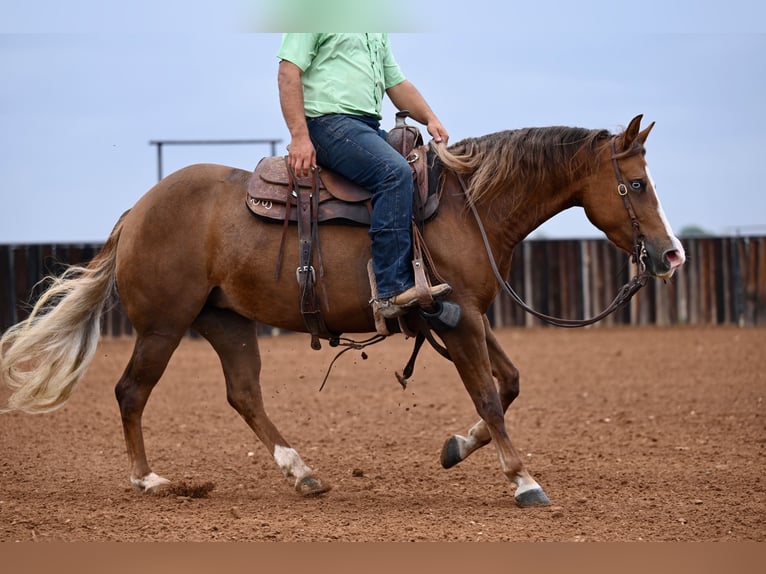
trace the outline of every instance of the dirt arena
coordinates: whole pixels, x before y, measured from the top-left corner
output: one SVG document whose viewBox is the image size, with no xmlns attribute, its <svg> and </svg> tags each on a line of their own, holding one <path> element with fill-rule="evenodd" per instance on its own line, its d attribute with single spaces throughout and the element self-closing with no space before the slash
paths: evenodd
<svg viewBox="0 0 766 574">
<path fill-rule="evenodd" d="M 131 340 L 103 340 L 86 378 L 63 409 L 46 415 L 5 414 L 0 417 L 0 541 L 766 541 L 766 412 L 766 329 L 676 328 L 506 329 L 497 335 L 522 374 L 521 395 L 506 415 L 513 442 L 552 501 L 550 508 L 520 509 L 513 504 L 512 487 L 501 473 L 492 444 L 449 471 L 438 464 L 442 442 L 453 433 L 465 434 L 477 417 L 452 365 L 425 347 L 408 388 L 402 391 L 393 373 L 405 365 L 413 341 L 400 336 L 367 349 L 367 360 L 354 350 L 339 359 L 323 392 L 318 390 L 334 351 L 325 345 L 321 352 L 311 351 L 306 334 L 261 339 L 264 396 L 270 417 L 311 467 L 334 487 L 319 499 L 300 499 L 282 476 L 269 454 L 226 401 L 222 374 L 212 349 L 201 340 L 184 340 L 149 402 L 144 419 L 148 453 L 154 470 L 178 484 L 214 486 L 207 497 L 138 495 L 130 488 L 122 431 L 113 390 L 131 351 Z"/>
</svg>

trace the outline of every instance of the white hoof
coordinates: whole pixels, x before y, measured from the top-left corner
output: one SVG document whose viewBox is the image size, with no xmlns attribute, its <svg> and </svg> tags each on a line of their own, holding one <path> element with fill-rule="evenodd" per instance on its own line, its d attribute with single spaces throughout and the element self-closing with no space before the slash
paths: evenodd
<svg viewBox="0 0 766 574">
<path fill-rule="evenodd" d="M 140 478 L 130 478 L 130 482 L 137 491 L 143 493 L 151 493 L 155 492 L 165 485 L 170 484 L 169 480 L 162 477 L 151 471 L 150 473 Z"/>
</svg>

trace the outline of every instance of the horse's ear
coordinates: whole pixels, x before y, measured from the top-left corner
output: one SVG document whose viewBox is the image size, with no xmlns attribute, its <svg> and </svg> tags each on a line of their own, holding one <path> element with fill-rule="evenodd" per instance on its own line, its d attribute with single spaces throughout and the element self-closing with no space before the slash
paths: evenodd
<svg viewBox="0 0 766 574">
<path fill-rule="evenodd" d="M 639 133 L 637 136 L 638 141 L 643 145 L 644 145 L 647 138 L 650 132 L 654 126 L 656 122 L 652 122 L 649 126 Z"/>
<path fill-rule="evenodd" d="M 630 148 L 635 140 L 639 136 L 641 119 L 642 119 L 643 115 L 639 114 L 631 120 L 627 128 L 623 134 L 623 149 L 626 150 Z"/>
</svg>

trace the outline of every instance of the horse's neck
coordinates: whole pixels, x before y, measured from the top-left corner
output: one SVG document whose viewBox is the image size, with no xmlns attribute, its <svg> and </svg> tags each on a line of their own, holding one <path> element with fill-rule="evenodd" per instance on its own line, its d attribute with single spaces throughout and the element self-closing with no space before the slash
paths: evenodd
<svg viewBox="0 0 766 574">
<path fill-rule="evenodd" d="M 545 194 L 542 191 L 539 195 L 541 198 L 539 202 L 529 202 L 511 216 L 513 220 L 519 220 L 518 232 L 520 235 L 518 242 L 533 232 L 544 223 L 553 217 L 565 210 L 576 205 L 573 193 L 568 193 L 568 190 L 546 190 Z"/>
<path fill-rule="evenodd" d="M 551 188 L 543 188 L 514 208 L 511 208 L 512 198 L 477 202 L 477 210 L 483 223 L 492 247 L 496 252 L 496 257 L 500 266 L 510 265 L 510 260 L 514 247 L 546 221 L 563 211 L 576 205 L 574 187 L 563 189 L 555 189 Z"/>
</svg>

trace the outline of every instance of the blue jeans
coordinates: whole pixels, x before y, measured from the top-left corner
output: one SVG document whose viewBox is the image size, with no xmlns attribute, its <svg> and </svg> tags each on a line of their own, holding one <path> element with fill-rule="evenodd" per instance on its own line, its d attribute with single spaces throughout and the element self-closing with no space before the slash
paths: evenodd
<svg viewBox="0 0 766 574">
<path fill-rule="evenodd" d="M 368 117 L 334 114 L 308 119 L 309 134 L 317 152 L 317 163 L 342 175 L 372 192 L 372 211 L 369 235 L 372 242 L 372 258 L 379 298 L 389 298 L 413 286 L 411 230 L 412 206 L 414 185 L 410 165 L 394 148 L 385 141 L 386 132 L 380 129 L 378 120 Z"/>
</svg>

